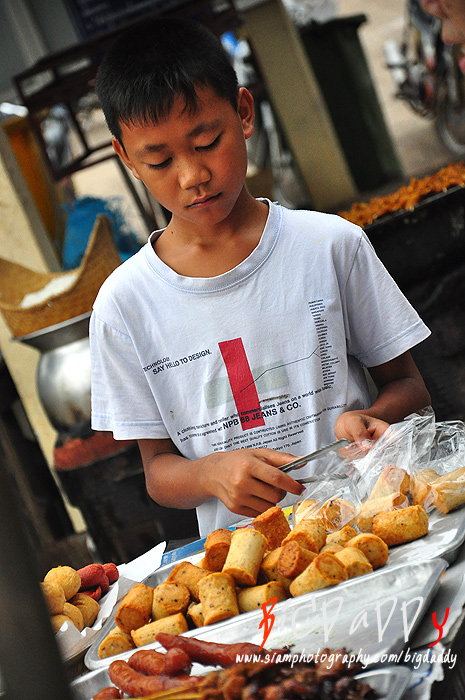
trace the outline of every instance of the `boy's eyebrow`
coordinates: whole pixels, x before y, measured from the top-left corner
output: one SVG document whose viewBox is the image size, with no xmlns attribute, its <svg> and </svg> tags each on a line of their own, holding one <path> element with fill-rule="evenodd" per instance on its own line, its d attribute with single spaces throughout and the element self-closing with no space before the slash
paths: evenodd
<svg viewBox="0 0 465 700">
<path fill-rule="evenodd" d="M 211 131 L 219 127 L 222 121 L 218 118 L 209 122 L 202 122 L 189 132 L 189 137 L 194 137 L 208 131 Z"/>
<path fill-rule="evenodd" d="M 188 137 L 195 138 L 203 133 L 215 130 L 221 125 L 221 119 L 216 119 L 208 122 L 202 122 L 195 127 L 188 133 Z M 168 144 L 164 143 L 158 144 L 147 144 L 137 151 L 136 155 L 141 158 L 151 154 L 160 152 L 167 148 Z"/>
<path fill-rule="evenodd" d="M 143 146 L 143 147 L 136 151 L 136 155 L 141 158 L 148 155 L 162 151 L 166 146 L 168 144 L 147 144 Z"/>
</svg>

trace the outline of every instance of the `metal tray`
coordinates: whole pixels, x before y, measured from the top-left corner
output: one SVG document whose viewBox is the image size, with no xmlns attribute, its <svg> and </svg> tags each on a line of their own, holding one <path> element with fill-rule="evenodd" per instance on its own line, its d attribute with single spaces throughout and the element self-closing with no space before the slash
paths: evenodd
<svg viewBox="0 0 465 700">
<path fill-rule="evenodd" d="M 388 666 L 378 669 L 373 669 L 357 675 L 356 678 L 368 684 L 374 689 L 377 694 L 377 700 L 400 700 L 403 696 L 409 684 L 412 674 L 411 670 L 405 666 L 399 665 L 395 666 Z"/>
<path fill-rule="evenodd" d="M 465 539 L 465 507 L 444 515 L 442 515 L 435 511 L 429 515 L 429 533 L 421 539 L 395 547 L 390 548 L 389 560 L 388 565 L 420 559 L 426 559 L 440 557 L 451 563 L 457 557 L 459 550 Z M 178 549 L 165 553 L 162 559 L 162 565 L 175 564 L 194 555 L 203 550 L 206 537 Z M 241 525 L 250 523 L 252 519 L 238 523 Z M 228 529 L 234 529 L 233 525 Z"/>
<path fill-rule="evenodd" d="M 430 516 L 430 531 L 425 537 L 390 549 L 388 562 L 383 571 L 388 570 L 393 566 L 414 561 L 440 558 L 450 563 L 455 559 L 461 546 L 465 540 L 465 507 L 446 515 L 434 514 Z M 143 581 L 147 585 L 154 587 L 160 583 L 165 581 L 172 570 L 181 560 L 196 563 L 202 558 L 204 540 L 200 540 L 168 553 L 168 557 L 163 557 L 170 562 L 163 565 Z M 88 650 L 84 661 L 87 668 L 92 669 L 99 667 L 105 660 L 98 659 L 98 646 L 114 626 L 114 615 L 119 604 L 117 604 Z M 374 575 L 368 574 L 368 578 Z"/>
<path fill-rule="evenodd" d="M 399 666 L 388 666 L 378 669 L 371 669 L 362 673 L 357 674 L 356 678 L 368 684 L 374 689 L 377 694 L 377 700 L 400 700 L 408 686 L 411 676 L 411 671 L 405 666 L 397 665 Z M 71 689 L 73 700 L 91 700 L 95 694 L 104 688 L 112 685 L 108 673 L 107 669 L 97 669 L 77 679 L 71 683 Z"/>
<path fill-rule="evenodd" d="M 84 662 L 87 668 L 94 669 L 104 665 L 108 665 L 115 657 L 101 660 L 98 656 L 98 647 L 103 640 L 116 625 L 114 619 L 117 610 L 121 601 L 118 601 L 107 619 L 88 650 L 85 657 Z M 166 581 L 170 573 L 180 561 L 188 561 L 195 564 L 201 560 L 203 556 L 203 550 L 191 556 L 186 556 L 181 559 L 174 557 L 170 563 L 163 565 L 158 569 L 147 577 L 142 582 L 146 585 L 155 588 L 158 584 Z M 182 548 L 188 551 L 195 543 Z M 204 542 L 203 539 L 198 542 Z"/>
<path fill-rule="evenodd" d="M 350 651 L 362 654 L 364 665 L 369 666 L 387 660 L 383 655 L 400 652 L 416 628 L 438 589 L 441 575 L 447 567 L 447 562 L 441 559 L 411 562 L 376 570 L 371 574 L 344 582 L 336 586 L 286 600 L 276 605 L 273 610 L 275 621 L 266 643 L 266 648 L 280 648 L 291 645 L 293 653 L 314 654 L 326 647 L 335 649 L 344 647 Z M 224 622 L 188 631 L 185 635 L 205 640 L 232 643 L 246 640 L 259 646 L 263 639 L 263 630 L 258 627 L 264 616 L 260 610 L 242 614 Z M 107 666 L 117 658 L 127 659 L 134 651 L 130 651 L 105 659 L 98 659 L 98 639 L 89 649 L 85 658 L 85 665 L 91 670 Z M 155 643 L 143 647 L 161 649 L 160 645 Z"/>
<path fill-rule="evenodd" d="M 403 290 L 414 285 L 450 272 L 452 267 L 463 264 L 465 257 L 465 188 L 457 184 L 444 192 L 432 194 L 416 204 L 413 210 L 404 210 L 393 212 L 364 227 L 365 231 L 378 256 L 399 285 Z"/>
</svg>

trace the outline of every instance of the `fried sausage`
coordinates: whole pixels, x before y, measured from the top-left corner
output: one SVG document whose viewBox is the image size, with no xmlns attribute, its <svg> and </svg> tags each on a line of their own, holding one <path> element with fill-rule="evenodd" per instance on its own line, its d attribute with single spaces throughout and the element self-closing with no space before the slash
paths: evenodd
<svg viewBox="0 0 465 700">
<path fill-rule="evenodd" d="M 173 677 L 163 675 L 151 676 L 147 676 L 131 668 L 127 662 L 120 660 L 115 660 L 110 665 L 108 671 L 111 680 L 117 687 L 130 696 L 137 697 L 172 689 L 196 688 L 201 679 L 197 677 L 184 675 Z"/>
<path fill-rule="evenodd" d="M 81 581 L 79 592 L 86 590 L 90 590 L 98 586 L 100 586 L 102 590 L 102 595 L 104 595 L 108 592 L 110 583 L 104 568 L 103 565 L 97 563 L 93 563 L 79 569 L 77 571 L 80 577 Z"/>
<path fill-rule="evenodd" d="M 260 656 L 269 653 L 264 649 L 259 653 L 260 646 L 250 643 L 239 643 L 225 644 L 205 641 L 190 637 L 175 636 L 165 633 L 159 633 L 156 639 L 161 645 L 167 649 L 175 647 L 179 648 L 186 652 L 191 661 L 206 665 L 216 665 L 226 668 L 236 665 L 236 656 L 242 654 L 256 655 Z M 282 648 L 279 652 L 283 653 Z"/>
<path fill-rule="evenodd" d="M 128 663 L 134 670 L 149 675 L 163 674 L 169 676 L 188 675 L 192 667 L 192 662 L 186 652 L 178 648 L 171 648 L 165 654 L 151 649 L 137 651 L 128 659 Z"/>
<path fill-rule="evenodd" d="M 119 572 L 117 567 L 113 562 L 102 564 L 110 584 L 114 583 L 119 577 Z"/>
<path fill-rule="evenodd" d="M 101 690 L 94 696 L 93 695 L 93 700 L 116 700 L 121 698 L 121 693 L 119 689 L 113 686 L 109 686 Z"/>
</svg>

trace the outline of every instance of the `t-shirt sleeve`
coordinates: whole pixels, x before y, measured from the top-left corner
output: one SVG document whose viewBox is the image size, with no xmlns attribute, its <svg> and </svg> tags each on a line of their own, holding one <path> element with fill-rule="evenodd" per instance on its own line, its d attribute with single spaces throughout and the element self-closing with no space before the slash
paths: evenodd
<svg viewBox="0 0 465 700">
<path fill-rule="evenodd" d="M 429 330 L 388 272 L 376 254 L 366 234 L 362 232 L 359 244 L 350 269 L 342 296 L 345 304 L 345 318 L 348 353 L 355 356 L 362 364 L 368 367 L 376 366 L 391 360 L 409 350 L 430 335 Z"/>
<path fill-rule="evenodd" d="M 129 335 L 101 320 L 94 310 L 91 317 L 89 334 L 91 354 L 91 425 L 94 430 L 113 432 L 114 439 L 142 439 L 146 438 L 163 439 L 169 437 L 160 415 L 157 404 L 148 384 Z"/>
</svg>

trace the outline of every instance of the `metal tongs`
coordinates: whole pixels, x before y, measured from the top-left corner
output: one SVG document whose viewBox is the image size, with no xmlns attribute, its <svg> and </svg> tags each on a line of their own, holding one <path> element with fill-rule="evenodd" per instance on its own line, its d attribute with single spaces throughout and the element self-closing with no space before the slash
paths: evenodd
<svg viewBox="0 0 465 700">
<path fill-rule="evenodd" d="M 280 468 L 281 471 L 286 473 L 314 460 L 327 453 L 334 451 L 352 444 L 348 439 L 340 439 L 335 442 L 330 444 L 304 456 L 298 458 Z M 348 476 L 347 465 L 346 463 L 344 471 L 339 470 L 325 474 L 317 474 L 301 479 L 296 479 L 297 482 L 302 484 L 316 482 L 314 481 L 341 479 Z"/>
</svg>

